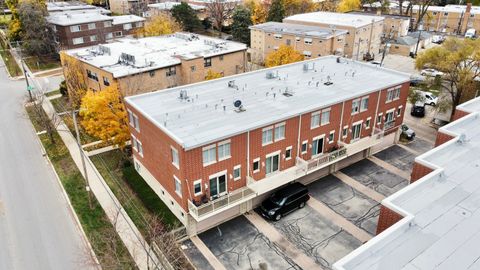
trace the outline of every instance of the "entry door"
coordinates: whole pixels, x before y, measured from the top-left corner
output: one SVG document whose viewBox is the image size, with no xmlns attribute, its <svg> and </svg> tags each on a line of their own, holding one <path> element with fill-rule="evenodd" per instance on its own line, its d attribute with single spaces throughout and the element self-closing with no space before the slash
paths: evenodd
<svg viewBox="0 0 480 270">
<path fill-rule="evenodd" d="M 275 172 L 279 170 L 279 154 L 271 156 L 270 156 L 266 158 L 266 174 L 269 174 Z"/>
<path fill-rule="evenodd" d="M 354 125 L 352 128 L 352 140 L 355 140 L 360 138 L 361 132 L 361 128 L 362 124 L 360 123 L 361 124 Z"/>
<path fill-rule="evenodd" d="M 210 196 L 214 199 L 226 194 L 227 189 L 226 186 L 227 185 L 226 176 L 225 174 L 222 175 L 210 178 Z"/>
<path fill-rule="evenodd" d="M 323 138 L 324 137 L 313 140 L 312 145 L 312 156 L 318 155 L 323 153 Z"/>
</svg>

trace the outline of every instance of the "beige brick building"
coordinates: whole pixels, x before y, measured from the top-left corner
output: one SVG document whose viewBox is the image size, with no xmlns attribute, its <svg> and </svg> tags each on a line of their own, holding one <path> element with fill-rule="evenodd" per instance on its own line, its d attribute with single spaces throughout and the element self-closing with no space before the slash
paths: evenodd
<svg viewBox="0 0 480 270">
<path fill-rule="evenodd" d="M 360 60 L 369 54 L 371 55 L 377 55 L 380 50 L 385 18 L 380 16 L 352 14 L 350 13 L 316 12 L 311 13 L 299 14 L 285 18 L 282 22 L 287 23 L 300 24 L 347 31 L 344 53 L 347 57 Z"/>
<path fill-rule="evenodd" d="M 268 54 L 276 50 L 282 45 L 292 46 L 296 50 L 303 54 L 306 59 L 329 55 L 343 55 L 347 30 L 337 30 L 306 25 L 272 22 L 262 23 L 250 27 L 251 31 L 251 60 L 255 63 L 262 64 Z"/>
<path fill-rule="evenodd" d="M 203 81 L 209 70 L 220 73 L 224 76 L 234 75 L 245 71 L 246 55 L 246 45 L 240 43 L 187 33 L 176 33 L 171 35 L 134 39 L 119 39 L 112 43 L 61 52 L 62 65 L 66 70 L 73 59 L 82 66 L 78 69 L 83 73 L 89 89 L 100 90 L 113 85 L 118 86 L 123 96 L 127 96 Z"/>
</svg>

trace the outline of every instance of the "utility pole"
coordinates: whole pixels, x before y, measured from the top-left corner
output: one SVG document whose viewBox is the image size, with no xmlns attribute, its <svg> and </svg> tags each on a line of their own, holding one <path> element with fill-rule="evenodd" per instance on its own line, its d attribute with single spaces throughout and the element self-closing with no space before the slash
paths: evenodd
<svg viewBox="0 0 480 270">
<path fill-rule="evenodd" d="M 33 102 L 33 99 L 31 91 L 33 90 L 33 87 L 30 86 L 27 74 L 27 71 L 25 67 L 22 50 L 20 46 L 18 40 L 17 42 L 17 46 L 19 53 L 21 63 L 27 87 L 27 91 L 29 95 L 30 102 Z"/>
<path fill-rule="evenodd" d="M 357 48 L 356 59 L 358 61 L 360 47 L 360 43 L 363 41 L 360 37 L 357 44 Z"/>
<path fill-rule="evenodd" d="M 421 38 L 422 28 L 420 28 L 419 31 L 417 42 L 414 56 L 416 57 L 419 45 Z"/>
<path fill-rule="evenodd" d="M 90 209 L 93 209 L 91 194 L 89 184 L 88 176 L 87 171 L 84 154 L 81 143 L 80 138 L 76 115 L 78 111 L 79 110 L 72 110 L 73 123 L 74 123 L 78 148 L 79 148 L 79 151 L 81 158 L 84 174 L 86 189 L 88 196 L 89 205 Z"/>
</svg>

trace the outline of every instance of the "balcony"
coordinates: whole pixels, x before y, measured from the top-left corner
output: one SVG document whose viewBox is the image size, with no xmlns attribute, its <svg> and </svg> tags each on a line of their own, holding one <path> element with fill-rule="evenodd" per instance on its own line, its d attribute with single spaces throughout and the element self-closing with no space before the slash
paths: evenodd
<svg viewBox="0 0 480 270">
<path fill-rule="evenodd" d="M 384 125 L 384 130 L 388 130 L 394 127 L 395 125 L 395 121 L 389 121 L 391 122 L 386 122 Z"/>
<path fill-rule="evenodd" d="M 199 206 L 194 205 L 189 199 L 188 204 L 189 212 L 197 221 L 201 221 L 221 211 L 226 210 L 230 208 L 240 204 L 256 196 L 254 191 L 248 187 L 243 187 L 245 188 L 238 189 L 226 195 L 210 201 Z"/>
<path fill-rule="evenodd" d="M 380 129 L 376 128 L 373 135 L 356 140 L 352 141 L 349 143 L 339 142 L 341 146 L 345 147 L 346 151 L 346 155 L 349 156 L 353 155 L 371 147 L 379 143 L 383 137 L 384 132 Z"/>
</svg>

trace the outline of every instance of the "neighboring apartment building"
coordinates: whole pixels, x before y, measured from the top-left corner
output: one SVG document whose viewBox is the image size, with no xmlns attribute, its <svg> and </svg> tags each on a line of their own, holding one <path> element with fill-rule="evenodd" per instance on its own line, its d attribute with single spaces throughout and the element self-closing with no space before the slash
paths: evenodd
<svg viewBox="0 0 480 270">
<path fill-rule="evenodd" d="M 417 31 L 419 32 L 410 32 L 405 36 L 399 37 L 388 42 L 389 47 L 388 52 L 394 54 L 406 56 L 411 56 L 417 54 L 421 49 L 425 49 L 427 46 L 431 44 L 432 39 L 432 35 L 428 32 L 422 31 L 423 32 Z"/>
<path fill-rule="evenodd" d="M 170 15 L 171 13 L 170 12 L 173 7 L 181 4 L 181 2 L 160 2 L 162 3 L 158 3 L 150 4 L 148 6 L 148 10 L 149 11 L 145 12 L 145 17 L 151 17 L 157 15 L 166 14 Z M 196 12 L 199 19 L 201 20 L 205 19 L 206 15 L 206 7 L 204 6 L 197 5 L 193 4 L 189 4 L 190 7 Z"/>
<path fill-rule="evenodd" d="M 224 78 L 126 98 L 126 106 L 128 110 L 135 168 L 163 201 L 187 228 L 190 235 L 200 232 L 252 209 L 274 190 L 293 181 L 310 182 L 362 159 L 394 142 L 398 136 L 398 128 L 403 121 L 406 101 L 409 89 L 409 75 L 340 57 L 326 56 L 310 60 Z"/>
<path fill-rule="evenodd" d="M 225 76 L 241 73 L 245 71 L 246 59 L 246 45 L 240 43 L 188 33 L 176 33 L 176 34 L 135 39 L 119 39 L 109 43 L 85 48 L 62 51 L 61 58 L 64 69 L 68 69 L 69 59 L 75 59 L 80 65 L 89 89 L 100 90 L 112 85 L 116 85 L 124 96 L 154 91 L 175 86 L 203 81 L 209 69 Z"/>
<path fill-rule="evenodd" d="M 480 97 L 458 106 L 454 116 L 457 120 L 439 129 L 435 148 L 419 156 L 415 160 L 411 177 L 411 184 L 382 201 L 376 236 L 333 265 L 334 270 L 372 270 L 395 269 L 480 269 L 480 251 L 478 247 L 480 240 L 480 182 L 478 176 L 480 172 Z"/>
<path fill-rule="evenodd" d="M 350 14 L 365 15 L 376 15 L 384 17 L 384 23 L 383 28 L 382 41 L 385 41 L 387 39 L 395 39 L 399 37 L 406 36 L 408 32 L 410 24 L 410 17 L 402 15 L 382 14 L 379 12 L 376 14 L 362 12 L 354 11 L 350 12 Z"/>
<path fill-rule="evenodd" d="M 315 12 L 311 13 L 299 14 L 285 18 L 282 22 L 287 23 L 300 24 L 340 30 L 347 30 L 344 54 L 348 57 L 358 60 L 365 58 L 370 58 L 367 56 L 373 56 L 379 53 L 381 48 L 381 42 L 384 25 L 384 17 L 369 15 L 362 15 L 347 13 L 321 12 Z"/>
<path fill-rule="evenodd" d="M 347 30 L 339 30 L 296 24 L 273 22 L 262 23 L 250 27 L 251 43 L 250 57 L 252 62 L 259 64 L 263 64 L 267 55 L 276 50 L 282 45 L 292 46 L 296 50 L 303 54 L 307 60 L 309 58 L 314 58 L 327 55 L 343 55 Z"/>
<path fill-rule="evenodd" d="M 74 11 L 87 12 L 91 11 L 92 12 L 96 12 L 102 14 L 109 14 L 112 12 L 111 11 L 103 8 L 91 5 L 86 4 L 82 2 L 76 1 L 69 1 L 67 2 L 46 2 L 48 14 L 49 13 L 50 14 L 58 12 L 70 12 Z"/>
<path fill-rule="evenodd" d="M 57 12 L 49 15 L 47 18 L 55 33 L 55 41 L 58 45 L 59 50 L 71 49 L 94 45 L 113 40 L 115 38 L 127 37 L 134 36 L 138 30 L 144 26 L 144 18 L 132 15 L 114 16 L 108 16 L 95 12 L 82 12 L 77 11 L 73 12 Z"/>
</svg>

